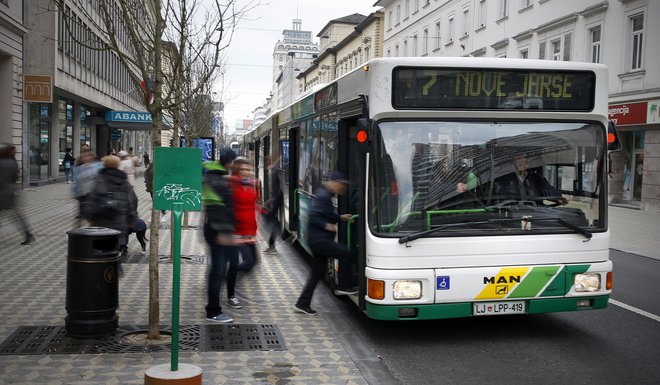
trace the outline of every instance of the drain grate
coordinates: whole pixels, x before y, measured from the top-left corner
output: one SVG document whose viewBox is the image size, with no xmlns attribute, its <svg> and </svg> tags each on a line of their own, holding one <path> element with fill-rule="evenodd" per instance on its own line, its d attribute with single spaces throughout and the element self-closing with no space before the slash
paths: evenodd
<svg viewBox="0 0 660 385">
<path fill-rule="evenodd" d="M 126 256 L 122 263 L 137 264 L 149 264 L 149 255 L 144 252 L 138 252 Z M 208 264 L 206 255 L 185 255 L 181 257 L 181 263 L 204 264 Z M 169 255 L 160 254 L 159 257 L 159 263 L 167 264 L 172 262 Z"/>
<path fill-rule="evenodd" d="M 147 326 L 119 326 L 114 335 L 102 338 L 92 339 L 81 339 L 70 337 L 63 326 L 21 326 L 0 345 L 0 355 L 80 354 L 121 353 L 146 353 L 166 351 L 171 351 L 171 344 L 147 345 L 139 346 L 122 343 L 122 338 L 128 334 L 141 332 L 146 330 Z M 204 352 L 213 351 L 268 350 L 286 350 L 284 342 L 278 327 L 272 324 L 231 324 L 227 325 L 186 325 L 180 326 L 179 340 L 179 351 L 200 351 Z M 167 328 L 161 328 L 161 333 L 170 334 L 171 330 Z"/>
<path fill-rule="evenodd" d="M 278 330 L 275 325 L 266 324 L 250 325 L 230 324 L 228 325 L 210 325 L 213 326 L 222 326 L 207 329 L 208 336 L 205 341 L 209 346 L 209 351 L 224 351 L 247 350 L 284 350 L 283 343 Z"/>
</svg>

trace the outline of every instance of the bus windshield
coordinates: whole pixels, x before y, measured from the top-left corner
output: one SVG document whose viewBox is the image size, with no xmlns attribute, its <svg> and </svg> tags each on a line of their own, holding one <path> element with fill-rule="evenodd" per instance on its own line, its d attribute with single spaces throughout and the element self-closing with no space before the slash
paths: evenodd
<svg viewBox="0 0 660 385">
<path fill-rule="evenodd" d="M 369 221 L 372 232 L 385 236 L 408 236 L 412 233 L 427 232 L 433 236 L 563 233 L 584 229 L 592 232 L 605 230 L 604 215 L 605 203 L 605 126 L 594 122 L 537 122 L 447 121 L 381 121 L 377 126 L 377 144 L 371 159 L 369 191 Z"/>
</svg>

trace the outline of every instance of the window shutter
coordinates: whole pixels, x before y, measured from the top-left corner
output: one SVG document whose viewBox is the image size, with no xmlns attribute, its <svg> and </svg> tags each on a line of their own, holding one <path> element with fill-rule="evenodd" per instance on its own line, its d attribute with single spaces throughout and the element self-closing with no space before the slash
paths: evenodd
<svg viewBox="0 0 660 385">
<path fill-rule="evenodd" d="M 564 45 L 563 60 L 566 61 L 570 61 L 571 59 L 571 34 L 569 33 L 564 36 Z"/>
<path fill-rule="evenodd" d="M 539 59 L 543 60 L 545 59 L 546 43 L 544 42 L 540 42 L 539 45 Z"/>
</svg>

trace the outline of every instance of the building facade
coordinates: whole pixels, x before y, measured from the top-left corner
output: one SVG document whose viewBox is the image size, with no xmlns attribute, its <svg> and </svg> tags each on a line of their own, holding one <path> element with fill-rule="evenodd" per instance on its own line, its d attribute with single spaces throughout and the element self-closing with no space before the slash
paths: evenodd
<svg viewBox="0 0 660 385">
<path fill-rule="evenodd" d="M 610 202 L 649 211 L 660 212 L 660 68 L 657 64 L 660 59 L 660 49 L 653 42 L 652 37 L 660 35 L 660 24 L 652 21 L 660 19 L 660 1 L 652 0 L 378 0 L 375 5 L 383 7 L 385 22 L 383 56 L 450 56 L 501 57 L 592 62 L 606 64 L 609 69 L 610 118 L 616 121 L 624 148 L 621 152 L 612 154 L 609 189 Z"/>
<path fill-rule="evenodd" d="M 333 80 L 368 60 L 379 56 L 382 39 L 382 17 L 378 11 L 368 16 L 354 14 L 329 21 L 316 36 L 320 38 L 320 46 L 321 52 L 311 65 L 298 74 L 297 78 L 303 91 L 311 89 L 317 85 L 327 83 Z"/>
<path fill-rule="evenodd" d="M 301 91 L 298 86 L 295 76 L 303 69 L 308 67 L 311 62 L 318 56 L 319 50 L 319 46 L 313 41 L 311 31 L 306 31 L 302 30 L 302 20 L 294 18 L 292 28 L 283 30 L 283 39 L 276 42 L 273 52 L 273 82 L 272 91 L 273 95 L 272 100 L 274 109 L 280 109 L 290 104 L 297 98 Z"/>
<path fill-rule="evenodd" d="M 113 112 L 144 112 L 139 90 L 135 90 L 130 78 L 116 56 L 109 51 L 95 50 L 75 42 L 101 39 L 102 34 L 96 27 L 101 24 L 96 2 L 65 1 L 64 12 L 60 12 L 51 0 L 32 0 L 23 2 L 10 0 L 18 15 L 24 15 L 24 26 L 27 32 L 23 34 L 22 65 L 16 58 L 12 66 L 19 76 L 14 82 L 14 104 L 23 108 L 14 108 L 12 137 L 15 144 L 20 141 L 19 163 L 23 171 L 22 182 L 24 186 L 56 182 L 64 179 L 64 170 L 61 163 L 66 149 L 71 148 L 75 157 L 79 156 L 81 145 L 88 144 L 98 155 L 105 155 L 109 148 L 126 149 L 133 146 L 136 153 L 147 151 L 150 144 L 149 136 L 145 128 L 152 124 L 144 120 L 146 115 L 113 114 Z M 14 40 L 3 35 L 1 45 Z M 21 29 L 15 25 L 14 29 L 17 33 Z"/>
<path fill-rule="evenodd" d="M 23 0 L 0 0 L 0 51 L 0 121 L 4 123 L 0 127 L 0 143 L 14 145 L 17 150 L 16 158 L 19 163 L 21 180 L 27 171 L 24 165 L 26 150 L 23 146 L 24 140 L 23 122 L 25 114 L 22 94 L 25 46 L 24 41 L 28 30 L 25 25 Z"/>
</svg>

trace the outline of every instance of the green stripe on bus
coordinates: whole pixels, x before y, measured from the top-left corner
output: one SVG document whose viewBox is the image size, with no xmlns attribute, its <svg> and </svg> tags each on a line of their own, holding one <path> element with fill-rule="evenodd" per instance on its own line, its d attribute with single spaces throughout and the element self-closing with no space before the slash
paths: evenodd
<svg viewBox="0 0 660 385">
<path fill-rule="evenodd" d="M 545 291 L 539 297 L 556 296 L 565 296 L 573 285 L 573 278 L 574 274 L 586 272 L 590 268 L 591 264 L 586 264 L 584 265 L 567 265 L 559 272 L 555 278 L 547 287 Z"/>
<path fill-rule="evenodd" d="M 535 297 L 543 287 L 547 284 L 549 280 L 553 278 L 561 266 L 541 266 L 539 267 L 534 267 L 530 273 L 525 278 L 514 290 L 507 298 L 512 298 Z"/>
</svg>

